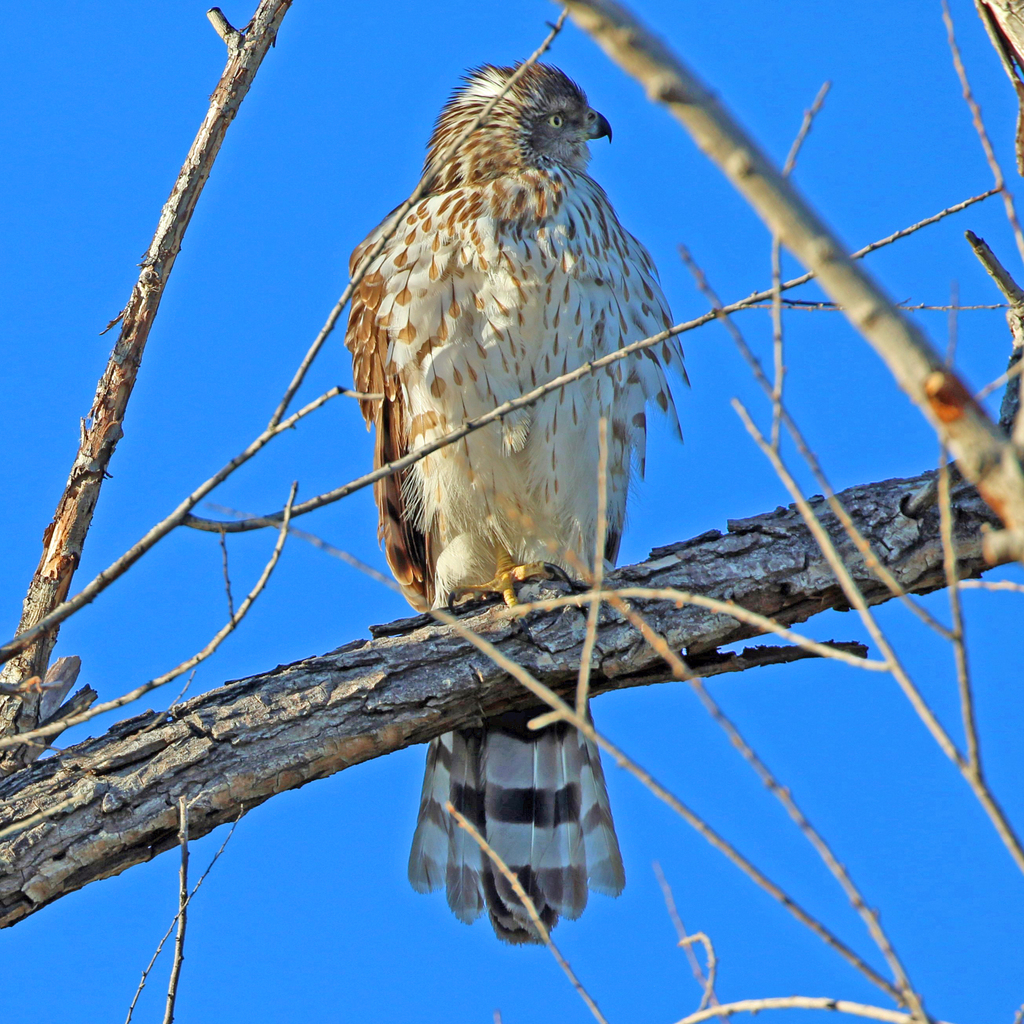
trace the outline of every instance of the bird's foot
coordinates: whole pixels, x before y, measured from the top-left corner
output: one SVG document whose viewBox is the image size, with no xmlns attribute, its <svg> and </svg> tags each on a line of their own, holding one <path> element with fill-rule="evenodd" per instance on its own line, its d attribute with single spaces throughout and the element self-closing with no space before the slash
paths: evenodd
<svg viewBox="0 0 1024 1024">
<path fill-rule="evenodd" d="M 515 589 L 515 584 L 533 580 L 547 580 L 558 579 L 571 584 L 571 580 L 565 571 L 560 567 L 551 563 L 541 562 L 532 562 L 518 565 L 509 565 L 501 567 L 493 579 L 481 585 L 469 585 L 458 587 L 450 593 L 448 602 L 450 608 L 457 602 L 467 597 L 488 597 L 494 595 L 500 596 L 508 607 L 515 607 L 519 603 Z"/>
</svg>

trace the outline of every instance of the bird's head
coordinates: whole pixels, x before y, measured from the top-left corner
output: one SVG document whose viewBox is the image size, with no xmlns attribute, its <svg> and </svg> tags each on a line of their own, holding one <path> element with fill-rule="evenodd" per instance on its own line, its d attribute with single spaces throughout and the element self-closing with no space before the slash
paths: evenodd
<svg viewBox="0 0 1024 1024">
<path fill-rule="evenodd" d="M 441 112 L 432 135 L 425 166 L 438 170 L 438 186 L 442 190 L 531 168 L 545 170 L 557 167 L 584 171 L 589 159 L 588 141 L 606 137 L 611 141 L 612 131 L 606 118 L 588 105 L 584 91 L 561 70 L 550 65 L 533 64 L 499 100 L 484 122 L 473 131 L 454 158 L 442 161 L 445 152 L 473 122 L 489 102 L 498 96 L 518 67 L 481 66 L 468 72 Z"/>
</svg>

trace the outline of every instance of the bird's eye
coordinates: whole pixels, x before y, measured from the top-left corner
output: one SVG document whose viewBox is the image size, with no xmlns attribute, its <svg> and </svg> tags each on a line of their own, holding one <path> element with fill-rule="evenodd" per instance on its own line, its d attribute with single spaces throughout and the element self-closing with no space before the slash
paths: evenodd
<svg viewBox="0 0 1024 1024">
<path fill-rule="evenodd" d="M 548 119 L 548 124 L 555 128 L 560 128 L 563 124 L 563 120 L 562 116 L 557 114 L 552 114 Z"/>
</svg>

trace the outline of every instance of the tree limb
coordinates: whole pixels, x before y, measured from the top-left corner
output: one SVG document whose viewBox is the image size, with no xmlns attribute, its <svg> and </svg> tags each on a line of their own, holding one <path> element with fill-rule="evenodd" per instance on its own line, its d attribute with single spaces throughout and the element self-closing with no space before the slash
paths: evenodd
<svg viewBox="0 0 1024 1024">
<path fill-rule="evenodd" d="M 495 713 L 536 702 L 519 685 L 447 628 L 419 615 L 373 631 L 377 640 L 356 640 L 332 652 L 225 685 L 162 712 L 148 712 L 113 726 L 106 734 L 25 767 L 0 783 L 0 927 L 12 924 L 71 891 L 149 859 L 177 843 L 178 797 L 188 796 L 191 837 L 198 838 L 276 794 Z M 790 626 L 827 609 L 847 609 L 840 586 L 794 507 L 729 522 L 726 534 L 715 531 L 653 551 L 648 561 L 609 573 L 607 587 L 669 587 L 730 600 Z M 851 488 L 839 496 L 856 524 L 906 592 L 926 592 L 945 585 L 938 511 L 932 506 L 915 519 L 900 512 L 903 500 L 928 482 L 927 474 Z M 585 632 L 585 610 L 569 608 L 512 619 L 503 608 L 491 607 L 463 621 L 546 684 L 568 694 L 574 690 Z M 739 655 L 718 652 L 720 647 L 757 635 L 758 630 L 718 611 L 667 602 L 642 602 L 645 619 L 678 651 L 684 651 L 691 669 L 705 677 L 801 656 L 790 648 L 750 649 Z M 590 676 L 593 693 L 667 681 L 673 673 L 620 614 L 606 607 L 600 619 Z M 954 532 L 960 577 L 977 576 L 984 568 L 980 527 L 996 518 L 972 488 L 962 484 L 954 497 Z M 813 502 L 869 603 L 889 601 L 893 592 L 873 575 L 822 499 Z M 62 802 L 67 806 L 34 824 L 27 819 Z"/>
<path fill-rule="evenodd" d="M 82 423 L 80 446 L 53 520 L 44 533 L 44 551 L 25 598 L 19 634 L 37 624 L 65 600 L 82 551 L 109 462 L 122 435 L 122 424 L 138 373 L 147 340 L 184 235 L 231 121 L 236 115 L 290 5 L 291 0 L 262 0 L 242 41 L 229 46 L 229 57 L 207 112 L 161 214 L 139 276 L 124 310 L 107 328 L 121 320 L 121 331 L 99 383 L 89 415 Z M 14 656 L 3 670 L 3 682 L 13 685 L 35 676 L 43 676 L 58 635 L 57 627 L 43 634 Z M 0 736 L 30 730 L 41 722 L 39 693 L 0 698 Z M 17 748 L 0 757 L 0 771 L 8 771 L 34 756 L 31 748 Z"/>
</svg>

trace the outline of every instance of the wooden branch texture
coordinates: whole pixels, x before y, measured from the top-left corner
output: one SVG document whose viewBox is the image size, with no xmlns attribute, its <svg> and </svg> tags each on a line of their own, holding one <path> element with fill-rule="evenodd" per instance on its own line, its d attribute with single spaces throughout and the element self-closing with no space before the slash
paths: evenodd
<svg viewBox="0 0 1024 1024">
<path fill-rule="evenodd" d="M 227 684 L 162 712 L 148 712 L 115 725 L 108 733 L 29 765 L 0 782 L 0 925 L 9 926 L 69 892 L 149 859 L 177 843 L 179 797 L 187 797 L 191 837 L 198 838 L 276 794 L 434 736 L 488 714 L 536 703 L 518 684 L 448 628 L 421 615 L 373 632 L 399 634 L 352 642 L 330 653 Z M 610 573 L 606 586 L 670 587 L 736 602 L 790 626 L 827 609 L 847 607 L 837 581 L 793 506 L 729 524 L 725 535 L 715 531 L 652 552 L 649 561 Z M 906 498 L 927 486 L 932 474 L 851 488 L 838 496 L 894 576 L 908 592 L 926 592 L 945 585 L 938 515 L 934 505 L 914 519 L 900 512 Z M 515 619 L 502 607 L 490 607 L 463 621 L 548 685 L 565 692 L 574 689 L 585 631 L 586 609 L 571 607 Z M 803 656 L 790 648 L 755 648 L 739 656 L 718 654 L 718 647 L 748 638 L 757 632 L 727 615 L 663 601 L 636 603 L 652 626 L 704 676 Z M 663 662 L 620 615 L 604 609 L 591 664 L 594 693 L 666 681 L 672 676 Z M 961 577 L 982 571 L 981 526 L 996 519 L 974 490 L 963 484 L 955 495 L 955 537 Z M 893 595 L 867 569 L 823 501 L 813 502 L 870 603 L 881 603 Z"/>
<path fill-rule="evenodd" d="M 229 57 L 206 114 L 159 219 L 157 229 L 142 263 L 142 270 L 120 319 L 121 329 L 87 418 L 83 421 L 80 446 L 54 516 L 43 537 L 43 553 L 26 595 L 18 633 L 29 629 L 65 600 L 81 555 L 106 471 L 122 432 L 122 424 L 152 326 L 186 229 L 228 129 L 278 31 L 291 0 L 262 0 L 241 45 L 229 46 Z M 18 652 L 3 669 L 3 682 L 13 685 L 44 674 L 59 630 L 56 626 Z M 0 736 L 30 730 L 39 724 L 39 693 L 30 693 L 0 699 Z M 32 757 L 31 748 L 13 748 L 0 757 L 0 774 L 13 770 Z"/>
</svg>

